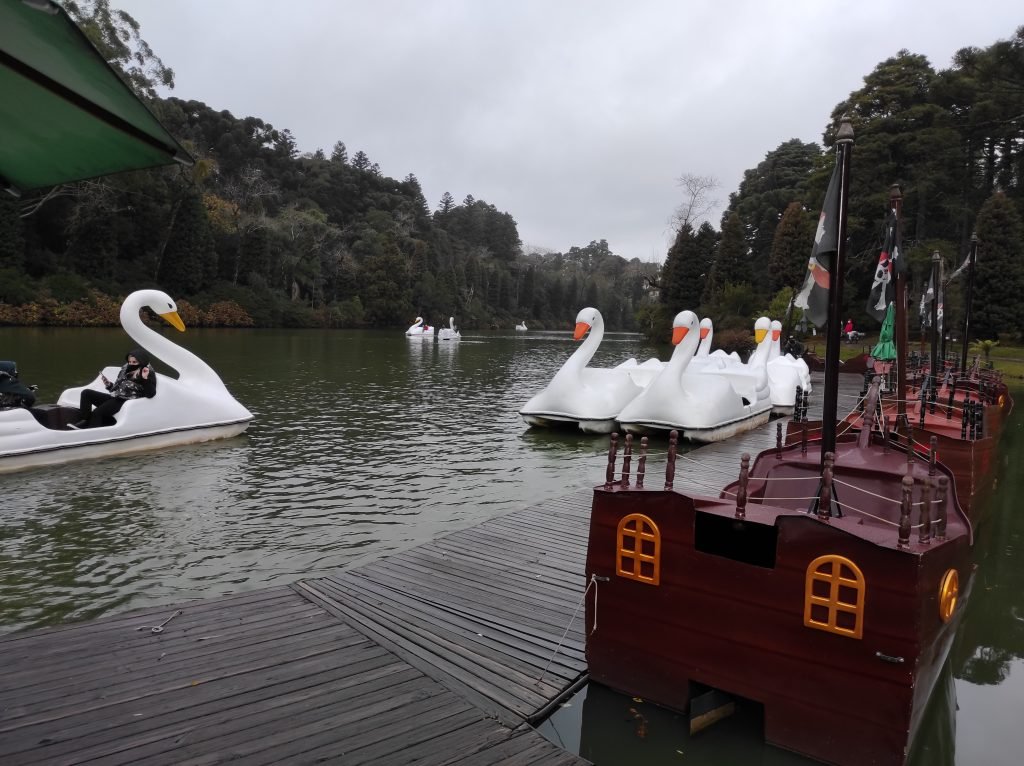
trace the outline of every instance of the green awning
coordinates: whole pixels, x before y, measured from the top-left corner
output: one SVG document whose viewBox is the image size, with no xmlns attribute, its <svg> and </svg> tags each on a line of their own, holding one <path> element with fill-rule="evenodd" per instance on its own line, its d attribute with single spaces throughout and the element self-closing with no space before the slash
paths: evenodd
<svg viewBox="0 0 1024 766">
<path fill-rule="evenodd" d="M 192 164 L 190 157 L 115 72 L 62 9 L 51 0 L 0 0 L 0 188 L 15 193 L 124 171 L 179 163 Z"/>
</svg>

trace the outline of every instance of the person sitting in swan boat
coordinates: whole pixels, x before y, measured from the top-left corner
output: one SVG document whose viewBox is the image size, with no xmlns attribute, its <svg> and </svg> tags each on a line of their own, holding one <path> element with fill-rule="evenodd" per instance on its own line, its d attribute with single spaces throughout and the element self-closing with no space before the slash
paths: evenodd
<svg viewBox="0 0 1024 766">
<path fill-rule="evenodd" d="M 81 392 L 79 407 L 79 421 L 68 426 L 73 429 L 90 428 L 113 424 L 114 420 L 113 416 L 119 411 L 127 400 L 141 398 L 152 398 L 156 392 L 156 373 L 151 369 L 149 355 L 142 349 L 135 349 L 126 354 L 126 363 L 121 368 L 116 379 L 112 382 L 103 375 L 102 380 L 109 393 L 105 393 L 86 388 Z"/>
<path fill-rule="evenodd" d="M 34 392 L 36 386 L 26 387 L 18 378 L 16 363 L 12 361 L 0 361 L 0 410 L 23 408 L 27 409 L 32 407 L 36 399 Z"/>
</svg>

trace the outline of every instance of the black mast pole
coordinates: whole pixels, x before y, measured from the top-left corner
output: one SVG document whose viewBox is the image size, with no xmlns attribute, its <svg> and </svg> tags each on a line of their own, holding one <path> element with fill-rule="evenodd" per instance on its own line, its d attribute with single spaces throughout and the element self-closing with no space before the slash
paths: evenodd
<svg viewBox="0 0 1024 766">
<path fill-rule="evenodd" d="M 841 315 L 845 268 L 848 202 L 850 178 L 850 163 L 854 139 L 854 133 L 849 118 L 843 117 L 837 135 L 838 161 L 840 170 L 840 189 L 837 226 L 837 251 L 829 266 L 829 307 L 826 331 L 825 387 L 823 397 L 823 413 L 821 451 L 822 467 L 826 452 L 835 452 L 839 364 L 839 359 L 842 325 Z"/>
<path fill-rule="evenodd" d="M 930 367 L 929 373 L 931 386 L 933 391 L 937 382 L 938 376 L 938 339 L 939 335 L 938 322 L 938 309 L 940 285 L 940 279 L 939 268 L 941 257 L 938 251 L 934 251 L 932 257 L 931 265 L 932 269 L 931 279 L 933 288 L 930 314 L 931 320 L 931 334 Z"/>
<path fill-rule="evenodd" d="M 907 326 L 907 298 L 904 254 L 900 252 L 897 256 L 901 259 L 900 268 L 894 269 L 895 289 L 895 311 L 897 384 L 897 427 L 908 427 L 906 406 L 907 370 L 907 356 L 909 352 L 909 344 Z M 899 185 L 893 184 L 890 190 L 890 205 L 896 216 L 896 241 L 902 249 L 901 231 L 902 221 L 902 195 Z"/>
<path fill-rule="evenodd" d="M 972 296 L 975 266 L 977 257 L 978 240 L 977 233 L 972 233 L 968 264 L 966 293 L 964 306 L 963 343 L 960 370 L 962 376 L 966 376 L 966 369 L 968 353 L 970 319 L 972 307 Z"/>
</svg>

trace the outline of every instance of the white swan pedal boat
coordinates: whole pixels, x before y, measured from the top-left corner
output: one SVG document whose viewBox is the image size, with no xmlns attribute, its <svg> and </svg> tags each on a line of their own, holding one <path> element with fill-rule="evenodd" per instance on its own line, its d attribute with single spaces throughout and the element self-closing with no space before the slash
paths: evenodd
<svg viewBox="0 0 1024 766">
<path fill-rule="evenodd" d="M 425 325 L 422 317 L 417 316 L 413 325 L 411 325 L 405 332 L 406 337 L 433 337 L 434 333 L 434 328 L 428 325 Z"/>
<path fill-rule="evenodd" d="M 528 425 L 539 427 L 576 426 L 586 433 L 609 433 L 614 431 L 617 413 L 643 390 L 643 375 L 653 376 L 653 370 L 642 369 L 633 358 L 615 368 L 592 368 L 587 366 L 600 345 L 604 332 L 603 318 L 597 309 L 588 307 L 580 311 L 576 319 L 574 339 L 578 341 L 587 335 L 586 339 L 564 364 L 544 389 L 529 400 L 518 413 Z M 639 384 L 634 376 L 642 380 Z"/>
<path fill-rule="evenodd" d="M 109 456 L 230 437 L 243 433 L 253 415 L 230 394 L 217 374 L 201 359 L 146 326 L 138 314 L 146 306 L 181 332 L 185 329 L 172 298 L 159 290 L 141 290 L 128 295 L 120 310 L 120 321 L 127 334 L 141 347 L 177 371 L 180 378 L 158 375 L 155 397 L 128 400 L 117 414 L 114 425 L 77 430 L 69 429 L 68 424 L 77 421 L 80 393 L 85 387 L 105 393 L 100 374 L 88 386 L 65 389 L 56 404 L 0 411 L 0 473 L 82 459 Z M 107 367 L 101 373 L 111 380 L 116 378 L 119 367 Z"/>
<path fill-rule="evenodd" d="M 770 416 L 771 405 L 767 394 L 752 401 L 746 399 L 737 391 L 733 377 L 705 366 L 696 371 L 688 370 L 701 340 L 701 325 L 693 311 L 682 311 L 673 320 L 673 343 L 675 347 L 670 361 L 655 379 L 619 413 L 617 419 L 625 431 L 633 434 L 678 430 L 684 438 L 705 442 L 719 441 L 767 422 Z"/>
</svg>

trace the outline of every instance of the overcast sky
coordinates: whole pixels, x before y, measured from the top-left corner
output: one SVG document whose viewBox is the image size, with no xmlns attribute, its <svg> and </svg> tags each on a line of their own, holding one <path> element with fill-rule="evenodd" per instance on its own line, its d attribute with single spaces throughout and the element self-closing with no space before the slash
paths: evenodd
<svg viewBox="0 0 1024 766">
<path fill-rule="evenodd" d="M 628 258 L 661 261 L 671 240 L 670 218 L 683 199 L 677 180 L 685 173 L 716 177 L 719 205 L 709 218 L 716 227 L 728 196 L 769 151 L 791 138 L 818 142 L 834 106 L 859 87 L 876 65 L 902 48 L 927 56 L 935 69 L 947 68 L 956 49 L 1008 39 L 1024 21 L 1020 0 L 927 0 L 831 2 L 824 0 L 572 0 L 288 0 L 112 0 L 139 20 L 143 37 L 176 75 L 175 95 L 244 117 L 252 115 L 293 132 L 301 151 L 330 150 L 335 141 L 344 140 L 350 156 L 361 149 L 391 178 L 417 175 L 432 210 L 446 190 L 460 203 L 468 193 L 514 216 L 524 244 L 563 251 L 604 237 L 613 251 Z"/>
</svg>

